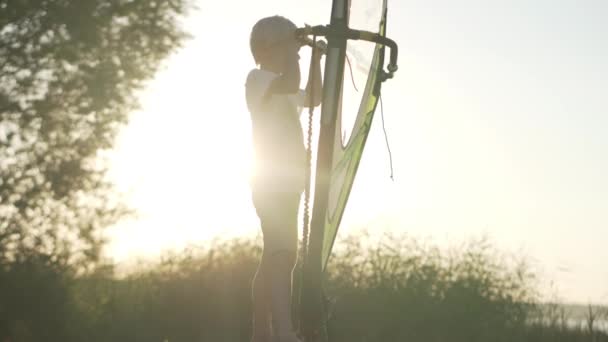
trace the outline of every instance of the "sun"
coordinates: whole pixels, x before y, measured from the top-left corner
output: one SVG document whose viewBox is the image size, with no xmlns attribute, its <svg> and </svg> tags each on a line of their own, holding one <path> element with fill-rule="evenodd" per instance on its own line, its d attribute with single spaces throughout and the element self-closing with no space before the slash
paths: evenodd
<svg viewBox="0 0 608 342">
<path fill-rule="evenodd" d="M 161 72 L 140 96 L 142 107 L 131 115 L 129 124 L 120 132 L 115 149 L 111 154 L 110 176 L 119 191 L 126 195 L 127 201 L 138 213 L 137 218 L 123 222 L 111 230 L 111 238 L 115 243 L 111 253 L 125 257 L 132 254 L 154 254 L 163 249 L 204 242 L 214 238 L 254 235 L 257 231 L 258 221 L 251 203 L 249 185 L 253 162 L 249 115 L 244 103 L 244 96 L 236 96 L 233 84 L 231 91 L 221 92 L 222 82 L 203 82 L 193 75 L 209 75 L 209 69 L 197 70 L 200 64 L 190 60 L 191 53 L 170 62 L 171 67 Z M 221 79 L 220 70 L 217 74 L 209 77 Z"/>
</svg>

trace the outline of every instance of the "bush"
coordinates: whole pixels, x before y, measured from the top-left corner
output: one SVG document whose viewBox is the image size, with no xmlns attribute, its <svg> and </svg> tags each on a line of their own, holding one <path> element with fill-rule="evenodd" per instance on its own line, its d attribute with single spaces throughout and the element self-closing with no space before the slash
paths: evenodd
<svg viewBox="0 0 608 342">
<path fill-rule="evenodd" d="M 388 236 L 377 245 L 367 248 L 362 248 L 359 240 L 350 240 L 342 251 L 331 263 L 328 285 L 330 295 L 336 296 L 334 307 L 334 317 L 330 322 L 330 333 L 334 341 L 502 341 L 512 341 L 514 336 L 521 331 L 527 319 L 529 303 L 533 300 L 533 275 L 529 273 L 524 262 L 509 263 L 495 253 L 491 245 L 484 239 L 473 241 L 462 247 L 444 252 L 435 247 L 424 246 L 413 239 Z"/>
<path fill-rule="evenodd" d="M 557 322 L 546 309 L 552 307 L 538 304 L 535 292 L 535 278 L 524 261 L 502 255 L 485 239 L 474 240 L 456 248 L 441 250 L 406 237 L 398 238 L 387 236 L 378 243 L 363 247 L 364 237 L 346 239 L 341 243 L 329 266 L 326 282 L 327 297 L 331 299 L 329 327 L 330 341 L 451 341 L 580 341 L 599 342 L 608 341 L 608 335 L 595 329 L 573 328 L 545 322 Z M 248 341 L 251 317 L 250 285 L 262 249 L 254 241 L 235 240 L 165 255 L 160 262 L 141 265 L 124 277 L 116 276 L 113 265 L 98 268 L 95 272 L 77 276 L 75 271 L 55 264 L 47 257 L 39 254 L 3 267 L 0 271 L 0 333 L 9 333 L 15 341 L 61 341 L 124 342 L 153 341 L 188 342 L 200 341 L 229 342 Z M 599 317 L 600 308 L 594 308 L 595 319 Z"/>
</svg>

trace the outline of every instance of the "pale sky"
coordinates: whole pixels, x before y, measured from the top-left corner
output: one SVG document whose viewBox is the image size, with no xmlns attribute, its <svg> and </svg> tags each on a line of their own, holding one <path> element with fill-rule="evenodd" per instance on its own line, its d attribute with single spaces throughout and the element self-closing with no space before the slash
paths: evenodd
<svg viewBox="0 0 608 342">
<path fill-rule="evenodd" d="M 391 0 L 388 33 L 400 46 L 399 70 L 395 78 L 383 86 L 384 114 L 394 162 L 395 182 L 389 179 L 388 159 L 379 114 L 374 124 L 343 222 L 341 234 L 365 228 L 374 233 L 390 232 L 407 233 L 445 246 L 485 234 L 503 251 L 527 255 L 546 283 L 552 282 L 562 301 L 608 303 L 608 153 L 608 21 L 608 3 L 604 1 L 516 0 L 507 1 Z M 136 256 L 153 256 L 165 249 L 200 243 L 215 237 L 256 236 L 259 225 L 250 198 L 247 177 L 251 161 L 250 123 L 244 97 L 244 80 L 253 63 L 247 43 L 251 26 L 263 16 L 282 14 L 298 24 L 328 24 L 331 1 L 266 0 L 234 2 L 199 2 L 200 9 L 187 20 L 187 28 L 195 37 L 170 59 L 141 95 L 142 106 L 119 136 L 115 150 L 110 154 L 112 178 L 140 215 L 111 229 L 112 242 L 107 253 L 118 261 L 126 261 Z M 302 67 L 306 70 L 307 58 L 303 50 Z M 357 0 L 353 7 L 373 1 Z"/>
</svg>

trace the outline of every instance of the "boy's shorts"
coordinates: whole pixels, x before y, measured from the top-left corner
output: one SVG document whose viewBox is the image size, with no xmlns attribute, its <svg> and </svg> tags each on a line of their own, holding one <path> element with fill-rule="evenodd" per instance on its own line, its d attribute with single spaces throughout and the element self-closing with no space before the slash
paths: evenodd
<svg viewBox="0 0 608 342">
<path fill-rule="evenodd" d="M 269 255 L 273 255 L 280 252 L 297 252 L 298 244 L 298 214 L 301 192 L 291 191 L 286 191 L 282 192 L 254 190 L 252 193 L 253 204 L 260 219 L 264 242 L 264 251 Z"/>
</svg>

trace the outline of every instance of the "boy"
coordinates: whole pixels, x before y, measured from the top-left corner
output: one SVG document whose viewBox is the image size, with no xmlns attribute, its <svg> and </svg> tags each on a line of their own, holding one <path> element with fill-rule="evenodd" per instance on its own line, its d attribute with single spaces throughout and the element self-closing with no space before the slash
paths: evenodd
<svg viewBox="0 0 608 342">
<path fill-rule="evenodd" d="M 300 89 L 299 49 L 302 45 L 295 37 L 296 25 L 280 15 L 262 19 L 255 24 L 251 32 L 250 45 L 255 62 L 260 66 L 249 73 L 246 83 L 246 99 L 252 122 L 252 132 L 256 164 L 251 184 L 253 203 L 261 223 L 264 240 L 264 250 L 252 287 L 254 324 L 252 342 L 299 342 L 292 325 L 290 304 L 291 300 L 292 273 L 296 263 L 298 239 L 297 219 L 301 193 L 304 189 L 307 162 L 302 130 L 299 119 L 299 108 L 310 105 L 310 93 L 315 107 L 320 104 L 322 87 L 320 65 L 321 53 L 314 53 L 312 73 L 305 92 Z"/>
</svg>

